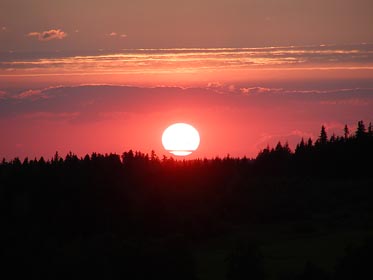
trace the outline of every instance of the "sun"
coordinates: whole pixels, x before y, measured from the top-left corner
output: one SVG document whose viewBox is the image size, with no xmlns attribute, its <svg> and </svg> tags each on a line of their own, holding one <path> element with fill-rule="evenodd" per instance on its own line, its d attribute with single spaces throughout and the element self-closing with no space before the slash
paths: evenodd
<svg viewBox="0 0 373 280">
<path fill-rule="evenodd" d="M 162 143 L 165 149 L 172 154 L 176 156 L 185 156 L 189 155 L 193 152 L 199 147 L 200 141 L 200 137 L 198 131 L 191 125 L 184 123 L 175 123 L 166 128 L 162 136 Z"/>
</svg>

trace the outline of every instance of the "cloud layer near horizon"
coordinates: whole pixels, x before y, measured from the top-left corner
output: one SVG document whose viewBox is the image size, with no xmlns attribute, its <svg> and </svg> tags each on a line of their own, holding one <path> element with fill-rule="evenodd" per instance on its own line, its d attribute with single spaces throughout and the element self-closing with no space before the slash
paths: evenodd
<svg viewBox="0 0 373 280">
<path fill-rule="evenodd" d="M 125 49 L 115 52 L 102 50 L 86 54 L 82 53 L 60 52 L 47 53 L 39 52 L 35 53 L 21 52 L 0 52 L 0 70 L 7 71 L 23 70 L 32 69 L 40 74 L 47 70 L 63 72 L 64 70 L 75 73 L 84 73 L 127 72 L 131 73 L 142 72 L 194 72 L 210 70 L 216 71 L 229 69 L 243 71 L 247 69 L 325 69 L 368 69 L 373 70 L 373 44 L 360 44 L 356 45 L 331 45 L 296 47 L 244 48 L 202 48 L 180 49 Z M 67 35 L 59 30 L 51 30 L 43 33 L 33 32 L 31 36 L 38 36 L 43 40 L 49 40 L 55 38 L 63 39 Z M 109 36 L 118 36 L 114 32 Z"/>
<path fill-rule="evenodd" d="M 22 87 L 26 90 L 31 87 L 42 88 L 52 86 L 90 84 L 105 84 L 147 86 L 165 86 L 198 87 L 217 84 L 231 84 L 242 89 L 243 93 L 250 88 L 258 86 L 270 88 L 319 89 L 321 80 L 323 85 L 330 83 L 329 88 L 337 88 L 373 87 L 373 45 L 367 44 L 360 45 L 291 47 L 256 48 L 160 49 L 125 49 L 118 52 L 98 51 L 88 53 L 74 52 L 41 52 L 35 53 L 21 52 L 5 53 L 0 51 L 0 89 L 12 87 Z"/>
</svg>

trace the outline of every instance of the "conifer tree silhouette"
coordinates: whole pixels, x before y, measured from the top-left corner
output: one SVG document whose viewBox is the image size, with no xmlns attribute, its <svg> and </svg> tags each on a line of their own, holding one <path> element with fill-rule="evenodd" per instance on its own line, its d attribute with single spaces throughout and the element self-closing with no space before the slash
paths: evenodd
<svg viewBox="0 0 373 280">
<path fill-rule="evenodd" d="M 358 122 L 358 124 L 357 129 L 355 134 L 357 139 L 363 139 L 366 134 L 366 128 L 364 123 L 362 120 Z"/>
<path fill-rule="evenodd" d="M 318 142 L 319 144 L 323 145 L 327 144 L 328 140 L 325 126 L 323 125 L 322 125 L 320 133 L 318 140 Z"/>
<path fill-rule="evenodd" d="M 348 127 L 347 124 L 344 126 L 344 139 L 347 140 L 349 138 L 350 132 Z"/>
</svg>

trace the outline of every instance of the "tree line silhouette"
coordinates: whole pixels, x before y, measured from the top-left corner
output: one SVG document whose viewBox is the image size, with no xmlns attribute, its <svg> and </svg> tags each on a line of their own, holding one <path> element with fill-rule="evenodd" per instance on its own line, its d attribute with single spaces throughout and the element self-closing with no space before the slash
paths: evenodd
<svg viewBox="0 0 373 280">
<path fill-rule="evenodd" d="M 351 228 L 372 229 L 373 206 L 372 199 L 373 175 L 372 171 L 373 145 L 372 123 L 366 128 L 364 121 L 359 121 L 356 130 L 352 134 L 346 124 L 342 136 L 329 135 L 323 125 L 317 140 L 302 139 L 293 152 L 287 143 L 279 143 L 273 148 L 268 147 L 259 152 L 255 159 L 226 157 L 210 159 L 178 160 L 168 157 L 159 158 L 154 152 L 147 154 L 130 150 L 121 155 L 92 153 L 81 158 L 71 152 L 63 158 L 57 153 L 50 159 L 23 159 L 3 160 L 0 164 L 0 197 L 2 229 L 0 233 L 1 253 L 4 260 L 3 268 L 19 276 L 34 276 L 45 279 L 56 279 L 98 277 L 108 279 L 149 279 L 157 275 L 165 279 L 196 279 L 194 252 L 198 246 L 214 239 L 232 236 L 248 227 L 258 227 L 263 224 L 278 225 L 291 224 L 294 234 L 311 234 L 323 229 L 338 231 Z M 256 244 L 249 244 L 232 251 L 227 260 L 227 279 L 266 279 L 262 257 Z M 286 279 L 329 279 L 327 273 L 311 263 L 306 265 L 304 272 Z M 357 258 L 357 253 L 342 260 L 336 270 L 336 279 L 342 279 L 347 266 L 343 262 L 354 263 L 348 258 Z"/>
</svg>

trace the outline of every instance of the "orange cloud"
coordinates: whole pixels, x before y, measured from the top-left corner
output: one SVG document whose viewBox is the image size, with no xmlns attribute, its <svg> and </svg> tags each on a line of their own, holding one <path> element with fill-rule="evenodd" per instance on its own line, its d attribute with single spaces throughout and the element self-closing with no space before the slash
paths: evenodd
<svg viewBox="0 0 373 280">
<path fill-rule="evenodd" d="M 118 36 L 118 37 L 122 38 L 126 38 L 128 36 L 125 34 L 119 34 L 116 32 L 112 32 L 108 34 L 109 36 L 114 37 Z"/>
<path fill-rule="evenodd" d="M 42 98 L 43 94 L 42 90 L 35 89 L 35 90 L 30 89 L 30 90 L 25 91 L 16 96 L 16 98 L 21 99 L 29 98 L 36 99 Z"/>
<path fill-rule="evenodd" d="M 242 87 L 244 88 L 240 88 L 240 92 L 244 95 L 256 94 L 263 93 L 274 92 L 278 91 L 282 91 L 282 89 L 271 88 L 261 87 L 246 87 L 248 88 Z"/>
<path fill-rule="evenodd" d="M 37 37 L 39 41 L 49 41 L 55 39 L 62 39 L 66 37 L 67 35 L 68 34 L 60 29 L 52 29 L 50 30 L 49 30 L 41 32 L 31 32 L 27 34 L 27 36 L 32 37 Z"/>
</svg>

